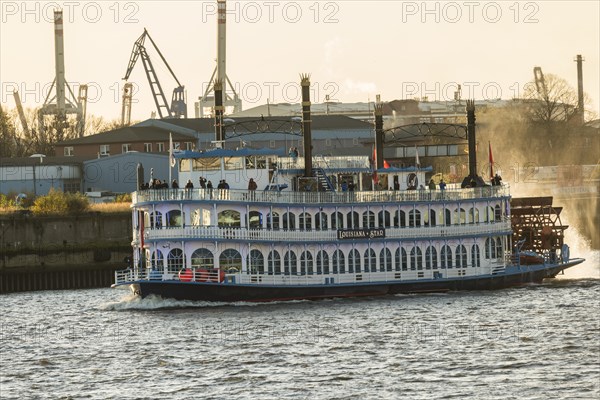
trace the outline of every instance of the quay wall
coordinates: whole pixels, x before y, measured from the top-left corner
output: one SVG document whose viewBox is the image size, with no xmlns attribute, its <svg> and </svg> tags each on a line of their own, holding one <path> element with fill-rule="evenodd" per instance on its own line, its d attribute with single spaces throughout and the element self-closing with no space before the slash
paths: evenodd
<svg viewBox="0 0 600 400">
<path fill-rule="evenodd" d="M 0 293 L 22 291 L 108 287 L 113 283 L 115 270 L 125 268 L 124 258 L 131 255 L 131 213 L 92 213 L 64 216 L 34 216 L 22 213 L 0 215 Z"/>
</svg>

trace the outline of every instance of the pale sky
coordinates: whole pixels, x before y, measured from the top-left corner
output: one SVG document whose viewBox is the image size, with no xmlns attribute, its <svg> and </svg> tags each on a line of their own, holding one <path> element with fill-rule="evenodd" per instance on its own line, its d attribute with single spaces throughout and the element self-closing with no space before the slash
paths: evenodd
<svg viewBox="0 0 600 400">
<path fill-rule="evenodd" d="M 455 2 L 417 1 L 230 1 L 228 5 L 227 36 L 227 74 L 237 87 L 246 109 L 268 102 L 299 102 L 299 73 L 311 73 L 313 86 L 313 102 L 322 102 L 328 93 L 332 100 L 346 102 L 368 101 L 380 94 L 383 101 L 427 96 L 431 100 L 451 100 L 457 84 L 462 84 L 463 98 L 487 99 L 516 97 L 533 77 L 533 67 L 540 66 L 545 74 L 554 74 L 564 78 L 576 89 L 577 83 L 575 55 L 584 55 L 584 88 L 592 100 L 594 110 L 600 114 L 600 1 L 459 1 Z M 19 89 L 25 107 L 40 107 L 55 75 L 52 11 L 59 4 L 64 10 L 66 77 L 69 82 L 89 84 L 88 113 L 111 119 L 120 118 L 122 81 L 135 40 L 147 29 L 187 91 L 189 116 L 194 117 L 193 103 L 201 95 L 215 67 L 216 47 L 216 1 L 109 1 L 27 2 L 2 0 L 0 36 L 0 101 L 4 107 L 14 108 L 13 89 Z M 140 87 L 134 96 L 132 119 L 146 120 L 156 108 L 142 66 L 139 60 L 130 79 Z M 176 84 L 154 50 L 150 49 L 150 55 L 168 100 Z"/>
</svg>

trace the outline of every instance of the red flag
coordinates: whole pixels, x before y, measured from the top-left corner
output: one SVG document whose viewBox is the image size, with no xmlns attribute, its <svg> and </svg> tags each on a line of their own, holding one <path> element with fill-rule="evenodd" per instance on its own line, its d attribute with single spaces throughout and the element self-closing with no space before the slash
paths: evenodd
<svg viewBox="0 0 600 400">
<path fill-rule="evenodd" d="M 384 160 L 383 164 L 383 168 L 385 168 L 386 169 L 391 167 L 389 163 L 385 160 Z"/>
<path fill-rule="evenodd" d="M 373 164 L 376 169 L 377 166 L 377 159 L 376 150 L 374 146 L 373 149 Z M 391 168 L 390 164 L 384 159 L 383 162 L 383 167 L 384 169 Z"/>
<path fill-rule="evenodd" d="M 493 178 L 494 176 L 493 169 L 493 165 L 494 163 L 492 151 L 491 144 L 492 143 L 488 142 L 489 146 L 489 155 L 490 173 L 490 178 Z"/>
</svg>

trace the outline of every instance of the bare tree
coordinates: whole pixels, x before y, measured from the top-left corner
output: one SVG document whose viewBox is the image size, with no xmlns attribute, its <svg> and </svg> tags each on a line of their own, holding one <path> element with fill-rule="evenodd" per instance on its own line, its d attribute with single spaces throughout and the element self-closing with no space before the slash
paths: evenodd
<svg viewBox="0 0 600 400">
<path fill-rule="evenodd" d="M 577 107 L 578 97 L 577 92 L 574 88 L 570 86 L 566 80 L 558 76 L 552 74 L 542 75 L 542 81 L 533 81 L 527 84 L 524 89 L 524 97 L 528 102 L 528 114 L 530 121 L 546 123 L 555 122 L 570 122 L 578 113 Z"/>
</svg>

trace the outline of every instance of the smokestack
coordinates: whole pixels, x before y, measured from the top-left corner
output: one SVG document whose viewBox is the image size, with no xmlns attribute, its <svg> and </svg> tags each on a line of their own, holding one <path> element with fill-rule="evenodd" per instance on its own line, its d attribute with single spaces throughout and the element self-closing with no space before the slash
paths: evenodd
<svg viewBox="0 0 600 400">
<path fill-rule="evenodd" d="M 62 10 L 58 11 L 54 11 L 55 41 L 55 62 L 56 76 L 55 80 L 56 86 L 56 97 L 57 109 L 59 118 L 65 118 L 66 114 L 65 72 L 64 51 L 63 15 Z"/>
<path fill-rule="evenodd" d="M 584 60 L 581 55 L 577 55 L 575 60 L 577 63 L 577 67 L 578 89 L 578 114 L 581 119 L 581 123 L 583 124 L 585 123 L 584 108 L 584 99 L 583 82 L 583 78 L 582 63 Z"/>
<path fill-rule="evenodd" d="M 224 112 L 223 101 L 223 83 L 221 80 L 217 79 L 214 84 L 215 114 L 215 139 L 218 143 L 222 143 L 224 139 L 223 128 L 223 116 Z"/>
<path fill-rule="evenodd" d="M 383 152 L 383 143 L 384 139 L 383 130 L 383 105 L 380 103 L 376 103 L 374 112 L 375 118 L 375 142 L 376 166 L 376 170 L 379 170 L 383 168 L 383 159 L 384 161 Z"/>
<path fill-rule="evenodd" d="M 467 134 L 468 140 L 469 162 L 469 179 L 476 180 L 477 176 L 476 145 L 476 140 L 475 123 L 476 119 L 475 114 L 475 100 L 467 100 L 466 108 L 467 116 Z"/>
<path fill-rule="evenodd" d="M 216 79 L 221 81 L 223 90 L 226 91 L 226 20 L 226 0 L 218 0 L 217 3 L 218 7 L 217 16 L 217 58 Z"/>
<path fill-rule="evenodd" d="M 303 118 L 302 122 L 303 130 L 304 152 L 305 167 L 304 176 L 307 177 L 312 177 L 312 151 L 311 112 L 310 89 L 310 74 L 301 74 L 302 100 L 302 106 Z"/>
</svg>

